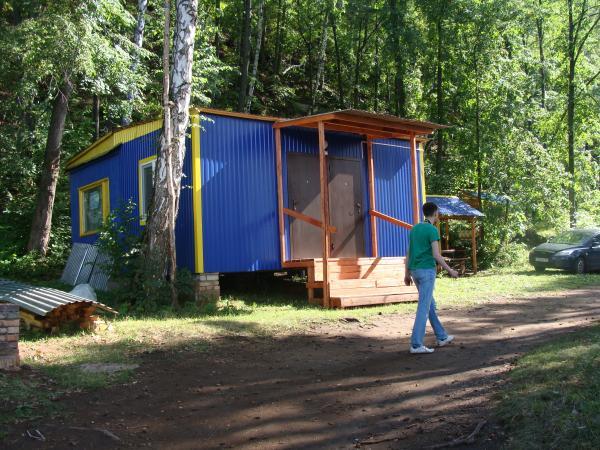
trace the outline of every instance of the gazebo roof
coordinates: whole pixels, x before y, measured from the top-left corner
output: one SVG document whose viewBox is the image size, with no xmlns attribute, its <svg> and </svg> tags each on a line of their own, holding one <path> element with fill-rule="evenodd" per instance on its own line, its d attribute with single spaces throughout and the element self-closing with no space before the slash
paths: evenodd
<svg viewBox="0 0 600 450">
<path fill-rule="evenodd" d="M 427 136 L 438 129 L 447 128 L 447 126 L 429 122 L 402 118 L 395 116 L 351 109 L 347 109 L 297 118 L 280 120 L 274 123 L 274 128 L 301 127 L 316 128 L 319 122 L 323 123 L 325 130 L 346 132 L 370 136 L 374 138 L 406 138 L 413 134 L 417 136 Z"/>
<path fill-rule="evenodd" d="M 439 215 L 442 217 L 455 218 L 459 219 L 462 218 L 464 219 L 478 217 L 484 217 L 485 215 L 480 211 L 474 208 L 465 202 L 454 196 L 431 195 L 427 195 L 427 201 L 435 203 L 439 209 Z"/>
</svg>

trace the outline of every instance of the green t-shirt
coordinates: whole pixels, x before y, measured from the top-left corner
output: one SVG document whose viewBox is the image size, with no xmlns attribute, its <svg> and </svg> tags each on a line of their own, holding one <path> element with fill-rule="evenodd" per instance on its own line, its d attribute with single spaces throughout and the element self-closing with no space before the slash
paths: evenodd
<svg viewBox="0 0 600 450">
<path fill-rule="evenodd" d="M 409 258 L 408 267 L 410 270 L 436 268 L 436 262 L 433 256 L 431 245 L 432 242 L 439 241 L 440 237 L 437 228 L 428 222 L 416 224 L 412 229 L 409 236 Z"/>
</svg>

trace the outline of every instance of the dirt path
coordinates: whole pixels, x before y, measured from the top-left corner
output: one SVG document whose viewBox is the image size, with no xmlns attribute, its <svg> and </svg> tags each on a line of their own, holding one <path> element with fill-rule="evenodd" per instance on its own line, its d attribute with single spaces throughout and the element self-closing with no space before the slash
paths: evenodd
<svg viewBox="0 0 600 450">
<path fill-rule="evenodd" d="M 496 448 L 502 440 L 492 415 L 493 397 L 516 356 L 556 335 L 574 330 L 600 319 L 600 287 L 556 296 L 497 301 L 474 309 L 442 310 L 441 317 L 447 329 L 457 336 L 456 343 L 431 355 L 415 356 L 407 353 L 412 318 L 405 316 L 380 316 L 367 325 L 351 321 L 318 328 L 307 334 L 268 340 L 241 338 L 223 338 L 207 353 L 156 353 L 146 356 L 132 383 L 85 395 L 74 395 L 65 400 L 73 418 L 66 421 L 42 421 L 24 426 L 8 438 L 9 448 L 122 448 L 199 449 L 233 448 L 248 449 L 423 448 L 448 441 L 471 432 L 481 419 L 489 421 L 470 448 Z M 38 428 L 48 440 L 42 443 L 20 435 L 27 429 Z M 66 426 L 110 430 L 120 441 L 99 431 L 83 431 Z"/>
</svg>

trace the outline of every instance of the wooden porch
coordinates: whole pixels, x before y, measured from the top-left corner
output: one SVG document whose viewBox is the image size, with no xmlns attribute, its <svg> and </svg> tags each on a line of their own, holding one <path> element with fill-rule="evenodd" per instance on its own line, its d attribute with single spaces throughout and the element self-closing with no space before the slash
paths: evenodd
<svg viewBox="0 0 600 450">
<path fill-rule="evenodd" d="M 410 207 L 415 224 L 419 222 L 420 212 L 417 146 L 419 141 L 426 141 L 428 135 L 444 126 L 428 122 L 409 120 L 392 116 L 353 110 L 347 110 L 274 122 L 277 171 L 278 212 L 281 259 L 284 268 L 306 268 L 308 277 L 307 285 L 309 302 L 329 308 L 336 308 L 391 303 L 415 300 L 417 291 L 414 286 L 403 286 L 405 257 L 378 257 L 377 219 L 382 220 L 397 226 L 409 229 L 414 225 L 385 214 L 376 209 L 375 176 L 373 157 L 373 140 L 384 138 L 395 138 L 409 141 L 412 201 Z M 371 257 L 331 258 L 331 234 L 337 231 L 335 224 L 330 224 L 330 204 L 326 131 L 346 132 L 362 136 L 366 144 L 367 178 L 369 208 L 367 214 L 371 239 Z M 320 218 L 311 217 L 284 206 L 282 147 L 281 129 L 289 127 L 314 128 L 318 133 L 320 196 Z M 313 258 L 298 260 L 288 260 L 285 219 L 286 215 L 321 229 L 321 254 Z M 316 290 L 321 294 L 317 298 Z"/>
<path fill-rule="evenodd" d="M 329 289 L 329 308 L 342 308 L 403 302 L 416 300 L 418 295 L 415 286 L 405 286 L 403 282 L 405 266 L 405 257 L 378 258 L 365 257 L 361 258 L 329 258 L 327 262 L 327 270 Z M 305 268 L 307 272 L 308 303 L 325 306 L 323 295 L 324 279 L 323 258 L 285 262 L 285 268 Z"/>
</svg>

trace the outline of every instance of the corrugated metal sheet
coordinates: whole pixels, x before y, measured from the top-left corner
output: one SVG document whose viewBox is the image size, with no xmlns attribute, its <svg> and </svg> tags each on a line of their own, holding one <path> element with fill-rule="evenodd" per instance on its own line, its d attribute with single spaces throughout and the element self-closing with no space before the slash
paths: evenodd
<svg viewBox="0 0 600 450">
<path fill-rule="evenodd" d="M 484 217 L 484 214 L 475 208 L 464 202 L 457 197 L 435 196 L 428 196 L 426 201 L 435 203 L 438 206 L 440 215 L 454 216 Z"/>
<path fill-rule="evenodd" d="M 82 269 L 83 268 L 84 260 L 87 254 L 93 246 L 89 244 L 75 243 L 72 248 L 60 280 L 64 283 L 72 285 L 75 285 Z"/>
<path fill-rule="evenodd" d="M 408 141 L 393 139 L 379 139 L 373 142 L 373 153 L 375 177 L 375 187 L 376 209 L 385 214 L 409 223 L 413 222 L 410 152 L 410 146 Z M 406 256 L 408 237 L 408 230 L 383 221 L 378 219 L 377 224 L 379 255 L 384 256 Z"/>
<path fill-rule="evenodd" d="M 107 256 L 100 253 L 95 245 L 80 243 L 74 243 L 62 275 L 61 280 L 66 283 L 72 285 L 87 283 L 97 290 L 107 290 L 109 278 L 107 271 L 110 260 Z"/>
<path fill-rule="evenodd" d="M 96 304 L 100 309 L 116 313 L 113 309 L 101 303 L 70 294 L 56 289 L 36 287 L 4 279 L 0 279 L 0 302 L 6 302 L 16 304 L 21 308 L 41 316 L 45 316 L 53 310 L 64 305 L 81 302 Z"/>
<path fill-rule="evenodd" d="M 281 267 L 279 252 L 274 137 L 271 123 L 246 119 L 208 115 L 209 120 L 202 120 L 201 144 L 200 149 L 201 156 L 204 261 L 206 272 L 235 272 L 277 269 Z"/>
<path fill-rule="evenodd" d="M 103 157 L 70 171 L 71 192 L 72 242 L 94 244 L 99 236 L 95 235 L 80 237 L 79 232 L 79 209 L 78 188 L 104 177 L 109 178 L 110 204 L 111 211 L 126 204 L 130 199 L 138 206 L 140 200 L 138 167 L 139 161 L 157 153 L 160 130 L 156 130 L 120 145 L 118 149 Z M 188 138 L 185 143 L 188 149 L 184 163 L 184 177 L 182 181 L 182 188 L 178 220 L 176 225 L 177 241 L 177 255 L 178 265 L 193 271 L 194 265 L 193 229 L 190 224 L 192 215 L 191 196 L 191 167 L 190 142 Z M 137 219 L 131 225 L 131 233 L 142 234 L 143 227 Z M 82 268 L 82 279 L 89 279 L 91 270 L 89 265 Z M 136 205 L 134 212 L 135 216 L 139 218 L 139 210 Z M 105 278 L 98 274 L 98 282 Z"/>
</svg>

